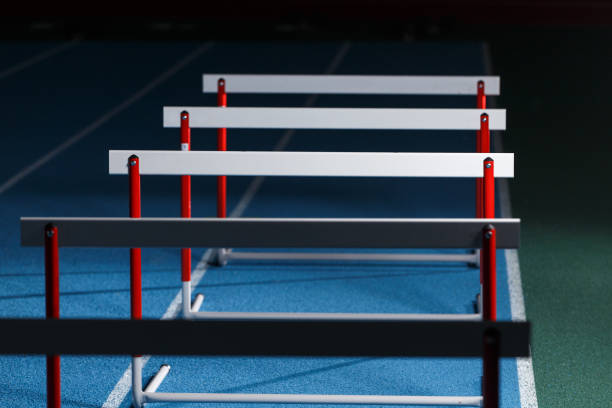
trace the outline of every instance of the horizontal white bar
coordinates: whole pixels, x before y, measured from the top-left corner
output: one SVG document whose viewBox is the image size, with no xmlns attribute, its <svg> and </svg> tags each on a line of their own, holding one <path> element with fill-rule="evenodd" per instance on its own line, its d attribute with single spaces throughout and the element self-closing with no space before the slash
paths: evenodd
<svg viewBox="0 0 612 408">
<path fill-rule="evenodd" d="M 232 251 L 227 254 L 227 259 L 266 260 L 330 260 L 353 261 L 399 261 L 432 262 L 476 262 L 478 259 L 476 254 L 413 254 L 391 253 L 314 253 L 292 252 L 240 252 Z"/>
<path fill-rule="evenodd" d="M 281 152 L 199 151 L 170 151 L 110 150 L 109 155 L 109 174 L 128 174 L 127 164 L 129 156 L 134 155 L 139 157 L 140 174 L 145 175 L 216 175 L 239 176 L 292 176 L 315 177 L 319 176 L 348 177 L 483 177 L 483 160 L 490 156 L 494 161 L 494 176 L 512 178 L 514 174 L 514 155 L 510 153 L 384 153 L 310 152 Z"/>
<path fill-rule="evenodd" d="M 420 109 L 362 108 L 311 108 L 243 107 L 184 107 L 163 107 L 163 124 L 165 128 L 180 128 L 180 115 L 184 110 L 190 113 L 189 123 L 191 128 L 271 128 L 294 129 L 403 129 L 426 130 L 480 130 L 480 115 L 487 112 L 490 121 L 489 126 L 491 130 L 506 130 L 506 111 L 502 109 Z"/>
<path fill-rule="evenodd" d="M 482 396 L 405 396 L 383 395 L 334 395 L 312 394 L 256 394 L 222 393 L 143 393 L 144 402 L 206 402 L 229 403 L 272 403 L 291 404 L 295 403 L 306 404 L 349 404 L 396 405 L 414 405 L 481 406 Z"/>
<path fill-rule="evenodd" d="M 394 313 L 311 313 L 297 312 L 293 313 L 281 312 L 217 312 L 201 311 L 199 312 L 193 312 L 188 315 L 189 318 L 203 320 L 245 320 L 254 321 L 263 320 L 267 321 L 272 320 L 318 320 L 333 321 L 337 320 L 378 321 L 428 321 L 433 320 L 456 321 L 478 321 L 482 320 L 481 314 L 416 314 Z"/>
<path fill-rule="evenodd" d="M 496 76 L 416 76 L 390 75 L 384 76 L 370 75 L 273 75 L 204 73 L 203 78 L 203 93 L 217 93 L 218 79 L 224 79 L 226 92 L 235 93 L 286 93 L 349 94 L 404 94 L 427 95 L 476 95 L 478 81 L 482 80 L 485 85 L 485 95 L 500 95 L 500 78 Z"/>
</svg>

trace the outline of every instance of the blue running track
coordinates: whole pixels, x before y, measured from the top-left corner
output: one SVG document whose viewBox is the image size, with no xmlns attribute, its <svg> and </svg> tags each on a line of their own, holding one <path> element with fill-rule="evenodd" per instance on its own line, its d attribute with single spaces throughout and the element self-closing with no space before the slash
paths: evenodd
<svg viewBox="0 0 612 408">
<path fill-rule="evenodd" d="M 127 177 L 107 175 L 108 149 L 179 149 L 178 130 L 162 128 L 162 105 L 214 105 L 216 96 L 201 94 L 202 72 L 323 74 L 336 59 L 335 74 L 421 74 L 472 75 L 485 74 L 483 47 L 478 43 L 221 43 L 205 45 L 198 55 L 175 72 L 169 70 L 204 44 L 194 43 L 81 43 L 0 81 L 0 93 L 3 97 L 0 185 L 11 179 L 16 182 L 0 192 L 0 316 L 5 317 L 44 317 L 43 249 L 19 247 L 19 216 L 127 216 Z M 460 264 L 232 261 L 226 268 L 198 266 L 195 275 L 204 275 L 195 291 L 207 295 L 202 309 L 214 311 L 471 313 L 478 288 L 478 271 Z M 145 365 L 145 381 L 165 362 L 173 367 L 159 391 L 440 395 L 480 395 L 480 359 L 306 358 L 188 358 L 155 356 Z M 266 178 L 240 215 L 270 217 L 473 217 L 474 180 L 452 179 L 370 179 Z M 127 249 L 62 249 L 60 261 L 61 317 L 129 318 L 129 266 Z M 287 150 L 471 152 L 475 144 L 475 132 L 421 131 L 298 131 L 291 135 Z M 65 407 L 129 407 L 131 399 L 115 388 L 130 363 L 130 357 L 62 357 L 62 394 Z M 162 318 L 180 290 L 179 250 L 173 249 L 143 249 L 143 317 Z M 0 408 L 45 407 L 44 357 L 0 357 Z M 327 96 L 318 97 L 314 106 L 393 107 L 474 107 L 475 97 Z M 142 179 L 143 216 L 180 216 L 179 178 L 149 176 Z M 282 130 L 227 131 L 230 150 L 271 150 L 287 132 Z M 193 217 L 215 215 L 215 179 L 210 177 L 193 177 Z M 308 95 L 229 95 L 229 106 L 304 106 Z M 0 45 L 0 72 L 56 44 L 5 44 Z M 520 407 L 515 359 L 502 361 L 502 407 Z M 499 319 L 510 320 L 506 265 L 502 250 L 498 254 Z M 240 202 L 253 178 L 237 177 L 228 179 L 229 212 Z M 192 147 L 195 151 L 216 149 L 215 130 L 193 130 Z M 76 140 L 27 174 L 23 171 L 71 138 Z M 193 250 L 193 266 L 198 265 L 206 249 Z M 183 404 L 157 404 L 161 407 Z"/>
</svg>

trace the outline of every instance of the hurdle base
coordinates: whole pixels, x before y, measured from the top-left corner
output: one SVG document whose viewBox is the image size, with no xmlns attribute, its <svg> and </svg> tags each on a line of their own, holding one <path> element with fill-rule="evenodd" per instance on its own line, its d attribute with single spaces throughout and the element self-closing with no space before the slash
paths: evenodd
<svg viewBox="0 0 612 408">
<path fill-rule="evenodd" d="M 199 312 L 205 298 L 203 294 L 197 293 L 193 301 L 191 307 L 191 312 Z"/>
<path fill-rule="evenodd" d="M 360 395 L 306 394 L 257 394 L 225 393 L 168 393 L 146 392 L 143 395 L 144 402 L 150 403 L 155 402 L 191 402 L 236 403 L 268 403 L 291 404 L 341 404 L 364 405 L 426 405 L 463 406 L 482 406 L 483 396 L 406 396 L 384 395 Z"/>
<path fill-rule="evenodd" d="M 222 248 L 213 248 L 211 256 L 209 259 L 209 264 L 214 265 L 212 266 L 222 267 L 226 265 L 229 259 L 229 255 L 232 251 L 230 249 Z"/>
<path fill-rule="evenodd" d="M 143 393 L 154 393 L 159 387 L 168 374 L 170 369 L 170 366 L 166 364 L 163 364 L 158 371 L 149 382 L 145 388 Z"/>
<path fill-rule="evenodd" d="M 212 257 L 211 262 L 214 266 L 225 266 L 229 260 L 285 260 L 308 261 L 368 261 L 391 262 L 435 262 L 466 263 L 469 267 L 479 268 L 480 260 L 479 250 L 474 253 L 460 254 L 417 254 L 395 253 L 355 253 L 291 252 L 256 252 L 236 251 L 225 249 L 219 249 L 216 255 Z"/>
<path fill-rule="evenodd" d="M 394 313 L 314 313 L 296 312 L 292 313 L 282 312 L 228 312 L 192 311 L 186 317 L 190 319 L 205 320 L 237 320 L 246 321 L 293 320 L 297 321 L 302 320 L 323 320 L 327 321 L 344 320 L 362 320 L 385 321 L 425 321 L 429 320 L 460 321 L 481 321 L 483 316 L 479 313 L 469 314 L 416 314 Z"/>
</svg>

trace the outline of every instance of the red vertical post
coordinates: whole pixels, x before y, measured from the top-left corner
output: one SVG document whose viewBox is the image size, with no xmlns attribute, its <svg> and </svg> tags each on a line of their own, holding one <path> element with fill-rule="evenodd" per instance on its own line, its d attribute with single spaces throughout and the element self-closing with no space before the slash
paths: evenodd
<svg viewBox="0 0 612 408">
<path fill-rule="evenodd" d="M 494 166 L 494 162 L 492 158 L 488 157 L 483 161 L 483 218 L 495 218 L 495 187 Z"/>
<path fill-rule="evenodd" d="M 227 176 L 217 176 L 217 217 L 224 218 L 227 216 Z M 225 80 L 221 77 L 218 81 L 217 106 L 220 107 L 227 107 L 227 96 L 225 88 Z M 217 139 L 218 151 L 227 151 L 227 128 L 217 128 Z"/>
<path fill-rule="evenodd" d="M 142 319 L 142 288 L 141 265 L 141 248 L 130 248 L 130 295 L 131 319 L 138 320 Z M 129 189 L 129 216 L 132 218 L 141 218 L 141 197 L 139 163 L 139 159 L 136 155 L 132 155 L 128 159 Z"/>
<path fill-rule="evenodd" d="M 483 161 L 482 168 L 483 177 L 481 180 L 482 192 L 481 205 L 482 209 L 481 218 L 495 218 L 495 167 L 493 161 L 489 156 Z M 486 262 L 482 250 L 480 253 L 480 282 L 483 286 L 484 273 L 484 270 Z M 495 253 L 493 253 L 493 263 L 495 263 Z M 495 273 L 495 268 L 493 268 L 493 273 Z M 486 291 L 484 286 L 482 291 Z M 492 290 L 496 290 L 494 286 Z"/>
<path fill-rule="evenodd" d="M 46 297 L 46 319 L 59 319 L 59 259 L 58 228 L 50 224 L 45 227 L 44 235 L 45 249 L 45 275 Z M 47 408 L 60 408 L 61 404 L 60 361 L 59 355 L 47 355 Z"/>
<path fill-rule="evenodd" d="M 483 230 L 481 257 L 481 270 L 483 295 L 483 320 L 492 321 L 496 321 L 496 234 L 496 230 L 492 225 L 488 225 Z"/>
<path fill-rule="evenodd" d="M 484 81 L 480 80 L 479 80 L 477 84 L 477 109 L 486 109 L 486 103 L 485 86 Z"/>
<path fill-rule="evenodd" d="M 191 175 L 181 175 L 181 218 L 191 218 Z M 189 122 L 189 113 L 185 111 L 180 113 L 181 135 L 181 151 L 190 151 L 191 147 L 190 129 Z M 191 248 L 181 248 L 181 278 L 183 282 L 187 282 L 191 280 Z"/>
<path fill-rule="evenodd" d="M 490 139 L 489 122 L 489 118 L 488 114 L 484 113 L 480 115 L 480 129 L 477 133 L 477 153 L 490 153 Z M 483 218 L 483 211 L 482 207 L 483 199 L 483 192 L 482 179 L 478 178 L 476 181 L 476 218 Z"/>
<path fill-rule="evenodd" d="M 483 336 L 483 408 L 499 408 L 499 370 L 500 344 L 499 333 L 493 329 L 487 329 Z"/>
<path fill-rule="evenodd" d="M 476 100 L 477 109 L 486 109 L 486 103 L 485 88 L 484 81 L 480 80 L 477 84 L 477 102 Z M 482 191 L 481 180 L 477 179 L 476 182 L 476 218 L 482 218 L 482 209 L 481 205 L 482 201 Z M 482 145 L 481 136 L 483 124 L 482 117 L 481 115 L 480 125 L 480 129 L 476 133 L 476 153 L 482 153 Z"/>
</svg>

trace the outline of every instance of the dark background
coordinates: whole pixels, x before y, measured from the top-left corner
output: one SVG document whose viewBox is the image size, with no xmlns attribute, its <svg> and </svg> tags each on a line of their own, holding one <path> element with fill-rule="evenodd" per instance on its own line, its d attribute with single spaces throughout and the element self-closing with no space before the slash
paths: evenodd
<svg viewBox="0 0 612 408">
<path fill-rule="evenodd" d="M 36 9 L 37 16 L 28 15 L 28 10 L 0 18 L 0 40 L 12 41 L 81 39 L 85 41 L 108 40 L 255 40 L 290 41 L 294 40 L 417 41 L 483 41 L 490 43 L 494 73 L 502 77 L 502 93 L 497 106 L 508 109 L 508 128 L 503 137 L 505 150 L 517 153 L 517 178 L 511 183 L 513 213 L 523 221 L 522 247 L 519 252 L 528 319 L 534 323 L 533 344 L 534 370 L 540 407 L 607 407 L 612 379 L 612 225 L 611 141 L 609 125 L 612 91 L 612 3 L 605 1 L 367 1 L 348 1 L 226 2 L 215 4 L 182 2 L 165 9 L 131 5 L 116 7 L 106 4 L 88 3 L 88 9 L 57 6 Z M 102 17 L 93 13 L 120 14 L 124 17 Z"/>
</svg>

